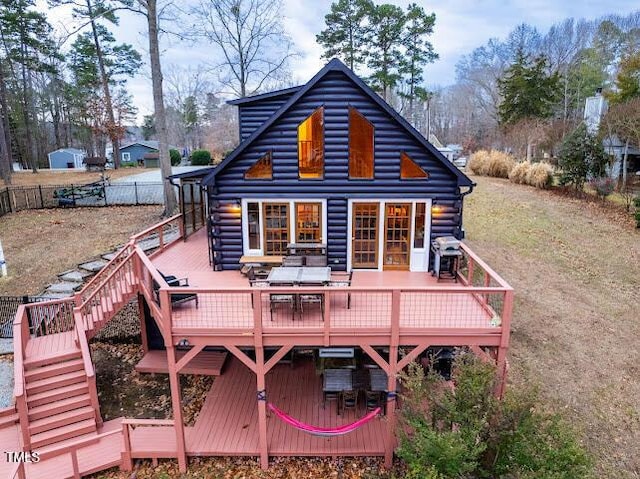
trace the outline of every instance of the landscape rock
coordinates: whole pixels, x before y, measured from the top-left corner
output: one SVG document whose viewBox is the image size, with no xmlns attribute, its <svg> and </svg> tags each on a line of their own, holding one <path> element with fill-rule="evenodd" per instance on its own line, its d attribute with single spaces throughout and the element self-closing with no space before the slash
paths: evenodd
<svg viewBox="0 0 640 479">
<path fill-rule="evenodd" d="M 61 282 L 59 283 L 53 283 L 47 287 L 47 292 L 56 293 L 68 293 L 72 294 L 78 290 L 82 287 L 82 283 L 74 282 Z"/>
<path fill-rule="evenodd" d="M 59 275 L 59 277 L 62 281 L 69 282 L 75 282 L 80 283 L 84 282 L 87 277 L 92 275 L 89 271 L 71 270 Z"/>
<path fill-rule="evenodd" d="M 106 261 L 102 260 L 95 260 L 86 263 L 80 264 L 79 267 L 80 268 L 90 272 L 95 273 L 99 271 L 105 267 L 107 263 Z"/>
</svg>

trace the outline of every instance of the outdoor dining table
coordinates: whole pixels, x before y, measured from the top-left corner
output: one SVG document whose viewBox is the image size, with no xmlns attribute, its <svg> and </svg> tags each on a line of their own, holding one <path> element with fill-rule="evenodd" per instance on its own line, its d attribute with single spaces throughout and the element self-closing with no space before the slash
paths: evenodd
<svg viewBox="0 0 640 479">
<path fill-rule="evenodd" d="M 323 373 L 323 392 L 336 392 L 349 391 L 353 390 L 352 369 L 325 369 Z"/>
<path fill-rule="evenodd" d="M 331 267 L 273 267 L 268 276 L 267 281 L 270 284 L 285 283 L 291 283 L 301 285 L 309 284 L 328 283 L 331 278 Z"/>
<path fill-rule="evenodd" d="M 369 371 L 370 377 L 370 383 L 371 391 L 378 392 L 382 392 L 387 391 L 388 387 L 388 381 L 387 374 L 381 369 L 372 369 Z"/>
</svg>

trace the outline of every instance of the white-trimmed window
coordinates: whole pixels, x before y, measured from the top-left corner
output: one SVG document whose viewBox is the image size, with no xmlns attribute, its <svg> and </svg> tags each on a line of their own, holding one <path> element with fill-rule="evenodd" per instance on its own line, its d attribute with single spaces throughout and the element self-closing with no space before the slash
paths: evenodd
<svg viewBox="0 0 640 479">
<path fill-rule="evenodd" d="M 121 161 L 126 162 L 130 162 L 130 152 L 125 152 L 121 153 Z"/>
</svg>

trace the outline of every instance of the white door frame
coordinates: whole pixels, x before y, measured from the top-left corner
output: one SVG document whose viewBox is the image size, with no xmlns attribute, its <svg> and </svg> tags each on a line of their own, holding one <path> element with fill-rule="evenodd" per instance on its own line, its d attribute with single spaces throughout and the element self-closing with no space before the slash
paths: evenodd
<svg viewBox="0 0 640 479">
<path fill-rule="evenodd" d="M 410 271 L 428 271 L 430 250 L 431 220 L 431 214 L 432 200 L 428 198 L 420 199 L 384 198 L 354 198 L 348 200 L 347 243 L 347 270 L 352 271 L 352 230 L 353 226 L 352 221 L 353 203 L 378 203 L 378 264 L 377 268 L 367 269 L 359 269 L 356 271 L 383 271 L 384 247 L 385 236 L 384 232 L 385 224 L 385 207 L 386 203 L 410 203 L 412 207 L 410 225 L 410 236 L 409 267 Z M 416 203 L 425 203 L 425 217 L 424 248 L 414 248 L 415 217 L 416 207 Z"/>
</svg>

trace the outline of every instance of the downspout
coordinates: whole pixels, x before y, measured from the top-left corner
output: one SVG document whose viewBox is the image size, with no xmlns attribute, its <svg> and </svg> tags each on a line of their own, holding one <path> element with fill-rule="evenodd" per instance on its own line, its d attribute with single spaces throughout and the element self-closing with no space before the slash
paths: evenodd
<svg viewBox="0 0 640 479">
<path fill-rule="evenodd" d="M 465 238 L 465 231 L 463 226 L 462 225 L 463 217 L 464 197 L 468 195 L 473 192 L 474 189 L 477 184 L 476 183 L 472 183 L 467 191 L 462 192 L 461 190 L 460 194 L 461 200 L 460 213 L 459 211 L 460 217 L 460 230 L 461 240 Z"/>
</svg>

